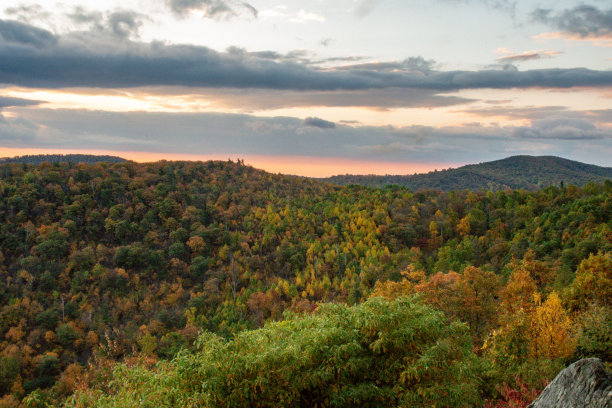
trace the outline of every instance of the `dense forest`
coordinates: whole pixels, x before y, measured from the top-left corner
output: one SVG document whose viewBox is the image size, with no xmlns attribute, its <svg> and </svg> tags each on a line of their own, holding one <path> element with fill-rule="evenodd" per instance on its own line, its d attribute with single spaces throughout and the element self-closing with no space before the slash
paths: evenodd
<svg viewBox="0 0 612 408">
<path fill-rule="evenodd" d="M 0 173 L 0 407 L 65 405 L 70 407 L 319 406 L 525 406 L 562 367 L 582 357 L 595 356 L 612 364 L 612 182 L 554 186 L 531 192 L 523 190 L 441 192 L 434 189 L 412 191 L 402 187 L 336 186 L 310 179 L 270 174 L 236 162 L 81 163 L 3 164 Z"/>
<path fill-rule="evenodd" d="M 514 156 L 505 159 L 483 163 L 467 165 L 459 168 L 431 172 L 423 174 L 378 176 L 374 175 L 339 175 L 320 180 L 340 185 L 348 185 L 355 184 L 373 187 L 382 187 L 390 185 L 399 185 L 413 190 L 424 189 L 438 189 L 444 191 L 460 190 L 465 189 L 478 190 L 482 189 L 496 191 L 508 189 L 523 189 L 533 191 L 550 186 L 559 186 L 563 184 L 582 186 L 590 182 L 603 182 L 608 179 L 612 179 L 612 168 L 595 166 L 552 156 Z"/>
<path fill-rule="evenodd" d="M 0 158 L 0 164 L 7 163 L 22 163 L 38 165 L 46 162 L 51 163 L 65 162 L 94 164 L 102 162 L 111 163 L 119 163 L 127 161 L 121 157 L 106 155 L 72 154 L 44 154 L 42 155 L 25 155 L 21 156 Z"/>
</svg>

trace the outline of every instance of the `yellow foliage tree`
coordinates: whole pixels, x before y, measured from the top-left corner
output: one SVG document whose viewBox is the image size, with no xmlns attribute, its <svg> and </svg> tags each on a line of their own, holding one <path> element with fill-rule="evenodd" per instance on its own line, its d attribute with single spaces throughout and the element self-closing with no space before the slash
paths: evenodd
<svg viewBox="0 0 612 408">
<path fill-rule="evenodd" d="M 536 300 L 536 308 L 530 316 L 530 355 L 534 358 L 555 359 L 568 357 L 574 353 L 576 343 L 572 335 L 572 324 L 570 319 L 565 310 L 557 293 L 553 291 L 543 304 L 537 295 Z"/>
<path fill-rule="evenodd" d="M 590 255 L 588 259 L 583 260 L 580 264 L 576 272 L 576 278 L 570 287 L 567 292 L 567 303 L 574 312 L 585 308 L 591 303 L 597 304 L 608 308 L 612 308 L 612 253 L 609 252 Z"/>
<path fill-rule="evenodd" d="M 415 270 L 414 266 L 410 265 L 409 267 L 401 272 L 402 276 L 402 280 L 398 282 L 390 281 L 383 282 L 377 281 L 374 289 L 370 297 L 383 297 L 392 300 L 402 296 L 407 296 L 415 293 L 415 286 L 422 284 L 425 280 L 425 273 L 421 270 Z"/>
<path fill-rule="evenodd" d="M 466 217 L 465 217 L 461 219 L 456 228 L 461 237 L 464 237 L 469 235 L 471 229 L 469 221 L 470 220 Z"/>
</svg>

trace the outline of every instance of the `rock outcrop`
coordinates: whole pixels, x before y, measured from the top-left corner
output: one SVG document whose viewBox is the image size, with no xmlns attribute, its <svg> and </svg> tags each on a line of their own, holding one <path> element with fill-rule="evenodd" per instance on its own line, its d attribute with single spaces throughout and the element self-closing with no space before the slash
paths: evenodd
<svg viewBox="0 0 612 408">
<path fill-rule="evenodd" d="M 530 404 L 528 408 L 612 408 L 612 374 L 606 371 L 605 367 L 599 359 L 590 358 L 581 360 L 571 365 L 559 373 L 555 379 L 546 387 L 538 398 Z"/>
</svg>

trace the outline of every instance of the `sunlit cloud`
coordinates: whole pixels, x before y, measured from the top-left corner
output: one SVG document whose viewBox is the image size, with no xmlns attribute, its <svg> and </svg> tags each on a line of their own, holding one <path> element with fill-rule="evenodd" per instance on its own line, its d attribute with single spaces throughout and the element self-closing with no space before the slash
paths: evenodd
<svg viewBox="0 0 612 408">
<path fill-rule="evenodd" d="M 520 62 L 542 59 L 547 58 L 552 58 L 559 55 L 564 53 L 560 51 L 548 50 L 535 50 L 527 51 L 520 53 L 516 53 L 504 48 L 502 48 L 497 50 L 497 53 L 502 54 L 501 56 L 497 58 L 497 62 L 505 62 L 509 63 Z"/>
<path fill-rule="evenodd" d="M 538 8 L 531 14 L 533 19 L 540 22 L 556 28 L 560 31 L 542 34 L 536 37 L 542 39 L 561 38 L 572 41 L 589 41 L 595 45 L 606 46 L 612 46 L 612 9 L 604 10 L 592 5 L 581 4 L 574 7 L 557 12 L 549 9 Z"/>
<path fill-rule="evenodd" d="M 538 40 L 563 40 L 571 42 L 587 42 L 595 46 L 604 47 L 612 47 L 612 35 L 602 36 L 598 36 L 592 35 L 582 36 L 578 34 L 574 33 L 569 33 L 558 31 L 552 32 L 545 32 L 531 37 Z"/>
<path fill-rule="evenodd" d="M 339 108 L 345 112 L 357 112 L 362 116 L 362 110 L 378 112 L 377 116 L 382 117 L 385 112 L 406 108 L 415 109 L 436 109 L 473 103 L 473 99 L 420 90 L 407 91 L 399 89 L 364 91 L 308 91 L 300 92 L 268 90 L 256 90 L 246 93 L 237 89 L 223 89 L 171 87 L 139 88 L 105 90 L 89 88 L 54 90 L 8 87 L 3 89 L 2 94 L 15 98 L 30 99 L 45 101 L 46 107 L 56 109 L 80 109 L 101 110 L 117 112 L 128 111 L 185 112 L 227 112 L 262 113 L 270 115 L 279 110 L 293 110 L 306 112 L 310 109 L 326 109 L 330 112 Z"/>
<path fill-rule="evenodd" d="M 297 14 L 293 17 L 289 18 L 289 21 L 301 24 L 309 22 L 317 22 L 322 23 L 326 21 L 325 17 L 319 14 L 313 12 L 309 12 L 303 9 L 300 9 Z"/>
</svg>

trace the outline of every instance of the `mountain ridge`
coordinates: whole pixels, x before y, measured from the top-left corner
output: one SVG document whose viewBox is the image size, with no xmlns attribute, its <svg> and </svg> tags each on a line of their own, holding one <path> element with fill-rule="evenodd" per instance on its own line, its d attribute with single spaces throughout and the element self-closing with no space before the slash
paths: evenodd
<svg viewBox="0 0 612 408">
<path fill-rule="evenodd" d="M 339 185 L 357 184 L 373 187 L 383 187 L 389 185 L 398 185 L 415 190 L 422 189 L 436 189 L 444 191 L 459 190 L 478 190 L 482 189 L 493 190 L 518 189 L 534 190 L 553 185 L 584 185 L 590 182 L 603 182 L 608 179 L 612 179 L 612 168 L 593 165 L 554 156 L 537 156 L 519 155 L 493 161 L 467 165 L 457 168 L 412 175 L 339 175 L 317 179 Z"/>
<path fill-rule="evenodd" d="M 117 163 L 126 162 L 127 160 L 118 156 L 104 155 L 78 154 L 41 154 L 37 155 L 26 155 L 10 157 L 0 157 L 0 164 L 15 163 L 22 163 L 39 165 L 44 162 L 55 163 L 63 162 L 78 163 L 85 163 L 90 164 L 103 162 L 112 163 Z"/>
<path fill-rule="evenodd" d="M 360 185 L 377 188 L 396 185 L 415 190 L 433 189 L 442 191 L 463 190 L 491 190 L 522 189 L 533 191 L 549 186 L 573 185 L 582 186 L 590 182 L 604 182 L 612 179 L 612 167 L 604 167 L 567 159 L 555 156 L 539 156 L 517 155 L 498 160 L 469 164 L 459 167 L 409 175 L 368 175 L 348 174 L 312 179 L 338 185 Z M 120 163 L 129 161 L 119 156 L 79 154 L 45 154 L 43 155 L 28 155 L 0 158 L 0 164 L 21 163 L 37 165 L 44 162 L 55 163 L 63 162 L 92 164 L 101 162 Z"/>
</svg>

